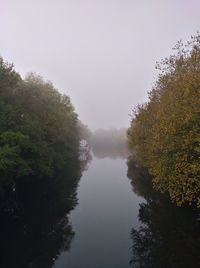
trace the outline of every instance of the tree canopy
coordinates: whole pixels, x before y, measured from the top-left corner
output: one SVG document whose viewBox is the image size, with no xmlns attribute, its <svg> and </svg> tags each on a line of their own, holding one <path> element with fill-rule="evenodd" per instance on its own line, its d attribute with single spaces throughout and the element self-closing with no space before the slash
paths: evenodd
<svg viewBox="0 0 200 268">
<path fill-rule="evenodd" d="M 184 45 L 181 41 L 177 43 L 175 49 L 176 53 L 168 58 L 164 59 L 157 65 L 157 69 L 160 71 L 158 79 L 149 94 L 149 99 L 147 103 L 139 106 L 135 109 L 131 125 L 128 131 L 128 138 L 130 147 L 136 151 L 140 160 L 144 166 L 148 167 L 153 179 L 154 188 L 162 192 L 168 192 L 172 200 L 179 205 L 186 203 L 190 204 L 194 202 L 200 207 L 200 108 L 200 34 L 191 38 L 191 41 Z"/>
<path fill-rule="evenodd" d="M 79 135 L 77 121 L 77 116 L 72 105 L 69 97 L 65 95 L 60 94 L 56 88 L 49 82 L 44 81 L 41 76 L 31 73 L 23 80 L 15 70 L 12 65 L 5 62 L 0 57 L 0 190 L 2 191 L 7 187 L 13 186 L 20 178 L 33 176 L 39 178 L 45 176 L 52 177 L 59 171 L 77 162 L 73 160 L 78 158 Z"/>
</svg>

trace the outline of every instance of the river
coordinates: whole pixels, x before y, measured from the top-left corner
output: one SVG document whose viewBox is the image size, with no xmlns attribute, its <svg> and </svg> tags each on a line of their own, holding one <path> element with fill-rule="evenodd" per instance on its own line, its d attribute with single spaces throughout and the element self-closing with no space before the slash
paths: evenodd
<svg viewBox="0 0 200 268">
<path fill-rule="evenodd" d="M 137 162 L 132 158 L 127 159 L 122 155 L 114 155 L 104 153 L 100 152 L 92 155 L 92 160 L 89 164 L 80 181 L 78 189 L 78 204 L 70 214 L 69 218 L 75 234 L 69 249 L 61 252 L 55 261 L 54 268 L 126 268 L 130 267 L 139 268 L 173 268 L 200 267 L 200 216 L 199 209 L 189 206 L 178 207 L 170 201 L 169 197 L 154 191 L 152 187 L 151 179 L 147 171 L 140 167 Z"/>
<path fill-rule="evenodd" d="M 132 191 L 129 179 L 127 177 L 127 168 L 126 159 L 105 157 L 106 158 L 98 158 L 92 154 L 92 160 L 89 164 L 87 170 L 83 173 L 78 190 L 78 197 L 79 203 L 70 215 L 70 220 L 73 226 L 75 233 L 75 237 L 72 243 L 70 250 L 61 254 L 55 264 L 54 268 L 62 268 L 66 267 L 75 268 L 105 268 L 109 267 L 120 268 L 130 267 L 129 262 L 131 259 L 131 231 L 132 227 L 137 228 L 139 224 L 138 217 L 139 204 L 144 200 Z"/>
<path fill-rule="evenodd" d="M 7 268 L 126 268 L 130 267 L 137 268 L 195 268 L 200 267 L 200 210 L 192 206 L 178 207 L 170 201 L 169 197 L 153 190 L 151 180 L 147 170 L 139 166 L 134 157 L 126 159 L 125 154 L 116 150 L 110 152 L 101 148 L 84 157 L 80 168 L 80 162 L 75 163 L 62 174 L 58 175 L 54 178 L 25 178 L 22 182 L 17 184 L 16 191 L 11 193 L 5 201 L 1 203 L 0 210 L 0 267 Z"/>
</svg>

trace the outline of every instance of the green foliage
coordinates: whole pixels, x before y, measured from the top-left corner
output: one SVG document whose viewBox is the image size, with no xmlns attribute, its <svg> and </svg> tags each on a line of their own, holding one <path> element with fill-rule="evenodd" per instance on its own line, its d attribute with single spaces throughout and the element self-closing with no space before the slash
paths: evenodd
<svg viewBox="0 0 200 268">
<path fill-rule="evenodd" d="M 79 119 L 78 123 L 79 133 L 80 139 L 83 139 L 88 141 L 89 143 L 92 135 L 92 132 L 90 130 L 87 125 L 83 124 Z"/>
<path fill-rule="evenodd" d="M 45 82 L 41 77 L 31 73 L 24 80 L 14 71 L 13 66 L 5 62 L 0 57 L 0 179 L 0 188 L 10 185 L 14 185 L 18 179 L 27 176 L 33 176 L 41 178 L 45 176 L 53 177 L 59 171 L 73 164 L 78 157 L 79 136 L 77 123 L 78 119 L 73 107 L 68 96 L 62 95 L 56 90 L 50 82 Z"/>
<path fill-rule="evenodd" d="M 145 104 L 136 108 L 128 133 L 129 146 L 136 151 L 143 165 L 149 168 L 150 173 L 153 175 L 153 182 L 154 188 L 162 192 L 169 192 L 171 199 L 179 205 L 195 202 L 200 207 L 200 153 L 200 131 L 199 133 L 200 125 L 200 55 L 200 36 L 195 36 L 185 47 L 180 41 L 175 48 L 177 53 L 162 61 L 157 67 L 160 71 L 159 77 L 153 88 L 149 93 L 149 101 Z"/>
<path fill-rule="evenodd" d="M 81 175 L 80 164 L 78 159 L 79 145 L 79 129 L 77 116 L 68 96 L 62 95 L 55 89 L 51 83 L 43 81 L 41 77 L 31 73 L 23 80 L 14 70 L 12 65 L 5 63 L 0 57 L 0 196 L 1 238 L 0 249 L 3 253 L 0 262 L 0 267 L 27 267 L 31 266 L 38 267 L 49 267 L 53 266 L 56 258 L 62 250 L 68 250 L 74 234 L 72 227 L 68 219 L 68 213 L 77 204 L 76 191 L 78 182 Z M 13 258 L 9 258 L 10 252 L 14 252 Z"/>
</svg>

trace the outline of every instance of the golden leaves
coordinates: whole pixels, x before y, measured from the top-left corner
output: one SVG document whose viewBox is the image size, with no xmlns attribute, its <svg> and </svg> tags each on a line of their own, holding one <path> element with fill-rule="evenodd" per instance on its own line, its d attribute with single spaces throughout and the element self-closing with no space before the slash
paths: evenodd
<svg viewBox="0 0 200 268">
<path fill-rule="evenodd" d="M 128 137 L 130 143 L 134 146 L 143 164 L 149 168 L 150 172 L 153 176 L 153 184 L 155 189 L 162 191 L 168 191 L 172 200 L 180 206 L 184 203 L 190 203 L 195 202 L 200 208 L 200 110 L 200 37 L 188 43 L 187 49 L 183 50 L 179 50 L 178 54 L 163 61 L 159 66 L 161 73 L 151 92 L 149 92 L 149 101 L 144 105 L 137 108 L 136 112 L 129 131 L 132 135 Z"/>
</svg>

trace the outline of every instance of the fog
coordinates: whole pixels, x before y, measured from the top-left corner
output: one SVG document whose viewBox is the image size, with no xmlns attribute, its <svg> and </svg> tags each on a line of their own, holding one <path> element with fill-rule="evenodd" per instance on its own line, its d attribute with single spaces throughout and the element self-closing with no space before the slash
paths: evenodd
<svg viewBox="0 0 200 268">
<path fill-rule="evenodd" d="M 6 61 L 13 62 L 17 71 L 24 77 L 26 73 L 34 71 L 53 83 L 60 91 L 69 95 L 81 120 L 93 130 L 97 128 L 125 127 L 129 126 L 131 110 L 134 106 L 147 100 L 147 94 L 156 78 L 155 66 L 156 62 L 172 53 L 172 48 L 179 39 L 187 40 L 200 29 L 200 0 L 140 0 L 35 0 L 0 0 L 0 54 Z"/>
<path fill-rule="evenodd" d="M 100 158 L 104 158 L 108 157 L 114 159 L 119 158 L 126 159 L 129 155 L 129 150 L 127 145 L 126 134 L 126 129 L 111 129 L 107 130 L 101 129 L 97 129 L 91 136 L 89 142 L 91 144 L 93 153 L 96 157 Z"/>
</svg>

